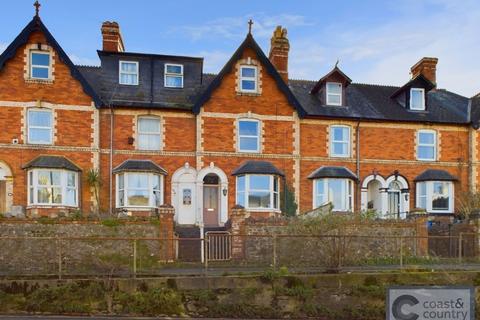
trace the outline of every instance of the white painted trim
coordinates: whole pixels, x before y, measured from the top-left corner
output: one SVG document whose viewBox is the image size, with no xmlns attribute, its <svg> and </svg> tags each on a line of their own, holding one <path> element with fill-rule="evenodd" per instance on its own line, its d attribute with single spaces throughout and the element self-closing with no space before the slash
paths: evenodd
<svg viewBox="0 0 480 320">
<path fill-rule="evenodd" d="M 29 78 L 33 80 L 36 80 L 51 81 L 53 77 L 52 76 L 52 61 L 53 57 L 50 51 L 34 50 L 30 50 L 29 53 Z M 49 59 L 49 66 L 33 65 L 33 59 L 32 55 L 35 54 L 48 55 Z M 47 78 L 35 77 L 33 75 L 33 70 L 34 66 L 36 68 L 47 69 L 48 71 L 48 76 Z"/>
<path fill-rule="evenodd" d="M 119 60 L 119 69 L 118 74 L 119 78 L 119 82 L 117 82 L 121 85 L 124 85 L 135 86 L 139 84 L 139 63 L 138 61 L 124 60 Z M 136 75 L 136 79 L 135 83 L 132 84 L 128 83 L 122 83 L 121 79 L 121 75 L 123 74 L 132 75 Z M 137 65 L 136 66 L 136 72 L 126 72 L 121 69 L 123 63 L 128 63 Z"/>
<path fill-rule="evenodd" d="M 436 161 L 438 158 L 438 135 L 436 131 L 435 130 L 427 129 L 422 129 L 417 131 L 416 136 L 417 143 L 416 146 L 417 146 L 416 155 L 417 160 L 422 161 Z M 433 147 L 434 149 L 434 157 L 433 159 L 425 158 L 420 158 L 419 155 L 419 150 L 420 146 Z M 434 139 L 434 143 L 432 144 L 420 144 L 420 134 L 422 133 L 429 134 L 433 134 Z"/>
<path fill-rule="evenodd" d="M 137 141 L 136 146 L 138 150 L 151 151 L 158 151 L 163 150 L 163 141 L 162 137 L 163 129 L 163 125 L 161 117 L 154 116 L 150 115 L 138 115 L 136 118 L 136 134 L 135 132 L 136 137 L 135 137 Z M 140 135 L 158 136 L 159 142 L 159 148 L 157 149 L 144 149 L 140 147 Z M 148 119 L 157 120 L 159 124 L 159 131 L 157 132 L 141 132 L 140 129 L 140 120 L 142 120 L 143 119 Z"/>
<path fill-rule="evenodd" d="M 258 91 L 258 67 L 255 65 L 240 65 L 239 70 L 239 86 L 240 92 L 253 93 L 257 93 Z M 255 85 L 255 89 L 244 89 L 242 86 L 242 80 L 250 81 L 254 81 Z M 242 76 L 242 70 L 245 69 L 254 69 L 255 73 L 254 77 L 246 77 Z"/>
<path fill-rule="evenodd" d="M 425 109 L 425 89 L 421 88 L 411 88 L 410 91 L 410 103 L 409 101 L 410 110 L 420 111 L 424 111 Z M 422 104 L 420 107 L 416 107 L 414 108 L 412 103 L 413 99 L 412 98 L 412 94 L 414 91 L 421 92 L 422 94 Z"/>
<path fill-rule="evenodd" d="M 425 183 L 426 189 L 426 208 L 423 208 L 429 213 L 442 213 L 447 214 L 454 213 L 454 204 L 455 200 L 454 196 L 455 192 L 454 193 L 455 186 L 452 181 L 437 181 L 433 180 L 431 181 L 422 181 L 416 183 L 416 206 L 420 208 L 420 203 L 419 184 Z M 433 198 L 433 183 L 446 183 L 448 186 L 449 206 L 448 210 L 433 210 L 432 204 Z"/>
<path fill-rule="evenodd" d="M 184 86 L 184 66 L 181 64 L 165 63 L 164 68 L 164 87 L 169 88 L 183 88 Z M 167 77 L 180 77 L 181 79 L 181 86 L 168 86 L 167 83 Z M 181 69 L 181 73 L 172 73 L 167 72 L 167 67 L 169 66 L 180 67 Z"/>
<path fill-rule="evenodd" d="M 248 153 L 260 153 L 261 151 L 261 140 L 262 134 L 261 136 L 262 128 L 262 122 L 256 119 L 246 118 L 239 118 L 237 121 L 237 152 Z M 240 122 L 253 122 L 257 123 L 257 135 L 255 136 L 241 135 L 240 132 Z M 249 138 L 257 138 L 257 146 L 256 150 L 242 150 L 240 146 L 240 141 L 242 137 Z"/>
<path fill-rule="evenodd" d="M 330 157 L 341 158 L 347 158 L 351 157 L 352 150 L 351 149 L 352 134 L 352 130 L 350 126 L 346 125 L 330 125 L 329 130 L 329 149 Z M 343 128 L 348 129 L 348 135 L 347 133 L 348 140 L 346 141 L 334 141 L 333 139 L 334 135 L 333 132 L 335 128 Z M 349 152 L 345 155 L 340 155 L 334 154 L 334 146 L 333 148 L 334 143 L 347 143 L 347 152 Z"/>
<path fill-rule="evenodd" d="M 27 202 L 28 206 L 38 206 L 61 207 L 69 207 L 78 208 L 80 203 L 79 194 L 80 185 L 79 176 L 78 172 L 63 169 L 41 168 L 33 168 L 27 171 Z M 38 203 L 38 190 L 39 186 L 36 182 L 38 181 L 38 171 L 47 171 L 60 172 L 60 185 L 46 185 L 46 187 L 56 188 L 60 188 L 62 197 L 62 203 Z M 66 204 L 66 199 L 67 189 L 70 189 L 67 185 L 68 180 L 67 175 L 69 173 L 73 173 L 75 177 L 75 188 L 76 196 L 75 194 L 76 201 L 76 205 L 70 205 Z M 30 197 L 33 187 L 33 203 Z"/>
<path fill-rule="evenodd" d="M 328 182 L 331 180 L 340 180 L 343 182 L 342 187 L 343 191 L 345 192 L 343 200 L 348 208 L 349 204 L 351 204 L 350 210 L 346 210 L 333 208 L 332 211 L 338 211 L 345 212 L 343 211 L 353 212 L 355 207 L 354 198 L 355 200 L 354 193 L 354 188 L 352 179 L 340 178 L 319 178 L 312 180 L 313 184 L 312 207 L 314 209 L 325 204 L 330 203 L 330 196 L 328 188 Z M 324 184 L 324 197 L 327 201 L 320 204 L 316 202 L 317 186 L 318 181 Z"/>
<path fill-rule="evenodd" d="M 54 131 L 55 117 L 54 110 L 45 108 L 28 108 L 26 114 L 27 114 L 27 118 L 26 125 L 27 130 L 26 140 L 27 144 L 32 145 L 53 145 L 54 143 Z M 51 126 L 49 127 L 33 126 L 30 125 L 30 112 L 36 112 L 49 113 L 50 115 Z M 30 136 L 30 129 L 33 129 L 50 130 L 50 141 L 48 142 L 39 142 L 31 141 Z"/>
<path fill-rule="evenodd" d="M 326 104 L 332 106 L 342 106 L 343 99 L 342 94 L 343 96 L 343 86 L 341 83 L 337 82 L 327 82 L 325 86 L 326 90 L 325 89 L 326 95 Z M 329 92 L 329 84 L 335 85 L 339 85 L 340 87 L 340 93 L 335 93 Z M 329 95 L 333 96 L 337 96 L 341 99 L 339 99 L 339 103 L 334 103 L 329 101 Z"/>
</svg>

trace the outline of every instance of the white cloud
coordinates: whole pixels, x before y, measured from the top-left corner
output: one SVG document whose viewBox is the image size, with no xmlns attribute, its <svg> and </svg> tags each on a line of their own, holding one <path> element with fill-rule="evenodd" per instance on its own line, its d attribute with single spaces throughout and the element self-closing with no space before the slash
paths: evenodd
<svg viewBox="0 0 480 320">
<path fill-rule="evenodd" d="M 101 63 L 100 62 L 98 59 L 94 59 L 83 57 L 78 56 L 74 54 L 69 54 L 69 57 L 75 65 L 97 66 Z"/>
<path fill-rule="evenodd" d="M 480 61 L 478 57 L 480 50 L 480 41 L 477 34 L 480 29 L 480 7 L 472 1 L 466 1 L 458 5 L 449 1 L 441 2 L 436 1 L 437 8 L 436 13 L 428 15 L 420 15 L 414 19 L 403 16 L 386 24 L 380 26 L 357 28 L 350 31 L 336 34 L 336 46 L 320 46 L 322 38 L 308 37 L 291 41 L 290 76 L 303 78 L 318 79 L 327 71 L 332 68 L 337 58 L 340 58 L 342 69 L 356 82 L 402 85 L 409 79 L 410 67 L 422 57 L 427 56 L 438 57 L 437 80 L 438 86 L 470 97 L 480 91 L 480 82 L 476 81 L 480 76 Z M 427 0 L 426 4 L 430 6 L 431 2 Z M 416 1 L 412 6 L 419 6 Z M 407 12 L 407 8 L 401 8 Z M 323 72 L 319 73 L 319 67 Z"/>
<path fill-rule="evenodd" d="M 252 13 L 244 16 L 234 17 L 228 17 L 211 20 L 202 25 L 193 25 L 174 28 L 170 30 L 170 34 L 182 34 L 194 41 L 206 38 L 216 39 L 221 38 L 233 39 L 245 36 L 248 29 L 247 21 L 250 19 L 254 20 L 253 29 L 254 36 L 259 38 L 271 36 L 274 26 L 281 25 L 292 27 L 310 25 L 311 23 L 307 21 L 305 17 L 300 15 L 283 14 L 272 16 L 267 15 L 263 13 Z"/>
</svg>

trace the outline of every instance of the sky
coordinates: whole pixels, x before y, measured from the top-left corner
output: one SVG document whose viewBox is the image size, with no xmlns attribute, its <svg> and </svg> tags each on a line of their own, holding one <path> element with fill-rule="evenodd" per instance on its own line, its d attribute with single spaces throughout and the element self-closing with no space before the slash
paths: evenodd
<svg viewBox="0 0 480 320">
<path fill-rule="evenodd" d="M 408 81 L 410 68 L 423 56 L 439 57 L 437 68 L 437 82 L 439 87 L 470 97 L 480 92 L 480 0 L 398 0 L 394 1 L 354 0 L 333 1 L 315 0 L 207 0 L 203 1 L 195 0 L 158 1 L 152 0 L 88 0 L 76 1 L 54 0 L 41 0 L 40 16 L 52 34 L 75 63 L 85 65 L 99 65 L 96 49 L 101 49 L 101 38 L 100 27 L 104 20 L 119 22 L 126 51 L 165 54 L 201 56 L 205 58 L 204 72 L 218 73 L 246 36 L 248 29 L 247 21 L 251 18 L 254 22 L 252 34 L 268 56 L 271 35 L 277 24 L 287 28 L 290 42 L 289 71 L 290 78 L 317 80 L 331 70 L 338 58 L 340 67 L 354 82 L 393 85 L 402 85 Z M 31 19 L 34 13 L 33 0 L 6 0 L 1 2 L 3 14 L 0 23 L 0 53 L 11 42 Z"/>
</svg>

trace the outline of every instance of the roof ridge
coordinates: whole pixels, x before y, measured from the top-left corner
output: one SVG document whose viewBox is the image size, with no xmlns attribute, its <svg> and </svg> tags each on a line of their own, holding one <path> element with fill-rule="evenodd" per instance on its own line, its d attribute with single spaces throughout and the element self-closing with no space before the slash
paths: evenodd
<svg viewBox="0 0 480 320">
<path fill-rule="evenodd" d="M 400 86 L 391 85 L 383 84 L 366 83 L 358 82 L 353 82 L 350 84 L 355 85 L 359 85 L 370 86 L 381 87 L 396 88 L 400 88 Z"/>
<path fill-rule="evenodd" d="M 85 68 L 94 68 L 101 69 L 101 66 L 99 65 L 89 65 L 75 64 L 76 67 Z"/>
</svg>

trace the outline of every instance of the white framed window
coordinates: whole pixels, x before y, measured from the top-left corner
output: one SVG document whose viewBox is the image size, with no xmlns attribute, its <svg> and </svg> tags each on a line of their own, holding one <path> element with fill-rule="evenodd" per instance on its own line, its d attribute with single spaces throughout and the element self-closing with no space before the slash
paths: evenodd
<svg viewBox="0 0 480 320">
<path fill-rule="evenodd" d="M 256 120 L 246 119 L 240 119 L 238 122 L 238 151 L 243 152 L 260 152 L 260 121 Z"/>
<path fill-rule="evenodd" d="M 279 180 L 278 176 L 270 175 L 252 174 L 248 175 L 237 176 L 236 187 L 236 203 L 243 206 L 244 208 L 252 210 L 279 210 Z"/>
<path fill-rule="evenodd" d="M 183 65 L 179 64 L 165 64 L 164 77 L 164 83 L 165 87 L 174 88 L 183 88 L 184 73 L 183 72 Z"/>
<path fill-rule="evenodd" d="M 328 105 L 341 106 L 342 104 L 342 85 L 341 83 L 331 82 L 327 82 L 326 85 L 326 104 Z"/>
<path fill-rule="evenodd" d="M 346 126 L 330 126 L 330 156 L 335 157 L 350 157 L 350 142 L 351 138 L 350 127 Z"/>
<path fill-rule="evenodd" d="M 138 149 L 143 150 L 161 150 L 161 127 L 160 118 L 154 117 L 140 116 L 142 117 L 138 117 L 137 125 Z"/>
<path fill-rule="evenodd" d="M 30 53 L 30 78 L 34 79 L 38 79 L 47 80 L 51 78 L 51 56 L 50 52 L 40 51 L 36 50 L 32 50 Z"/>
<path fill-rule="evenodd" d="M 33 169 L 28 172 L 28 193 L 29 205 L 67 206 L 78 207 L 78 172 L 58 169 Z"/>
<path fill-rule="evenodd" d="M 425 110 L 425 90 L 422 88 L 411 88 L 410 91 L 410 109 L 413 110 Z"/>
<path fill-rule="evenodd" d="M 313 180 L 313 209 L 331 202 L 333 206 L 333 211 L 346 211 L 350 212 L 353 211 L 353 183 L 351 179 L 333 178 L 326 178 L 322 179 L 317 179 Z"/>
<path fill-rule="evenodd" d="M 116 179 L 117 191 L 116 204 L 117 208 L 125 207 L 148 208 L 160 207 L 163 203 L 163 186 L 164 180 L 162 175 L 152 173 L 136 172 L 126 172 L 117 174 Z"/>
<path fill-rule="evenodd" d="M 28 109 L 27 117 L 28 144 L 52 144 L 53 138 L 53 118 L 52 111 L 47 109 Z"/>
<path fill-rule="evenodd" d="M 138 85 L 139 75 L 139 63 L 136 61 L 119 61 L 119 84 L 126 85 Z"/>
<path fill-rule="evenodd" d="M 436 131 L 430 130 L 419 130 L 417 133 L 417 160 L 426 161 L 435 161 L 437 157 L 437 144 Z"/>
<path fill-rule="evenodd" d="M 257 92 L 257 76 L 258 70 L 256 66 L 240 66 L 240 91 L 245 92 L 253 92 L 253 93 Z"/>
<path fill-rule="evenodd" d="M 427 212 L 438 213 L 454 213 L 454 184 L 450 181 L 424 181 L 422 182 L 417 182 L 416 186 L 417 194 L 417 202 L 416 207 L 425 209 Z"/>
</svg>

